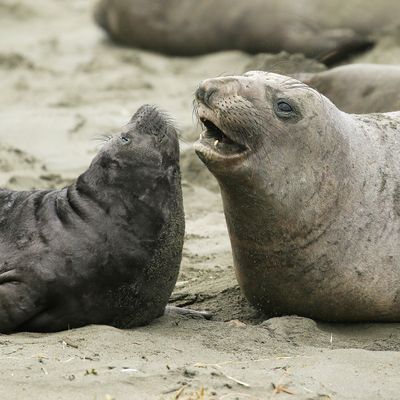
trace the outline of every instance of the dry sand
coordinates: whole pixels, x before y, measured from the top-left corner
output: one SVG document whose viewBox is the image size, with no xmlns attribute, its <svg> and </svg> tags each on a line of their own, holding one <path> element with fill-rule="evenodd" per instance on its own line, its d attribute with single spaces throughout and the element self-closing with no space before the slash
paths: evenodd
<svg viewBox="0 0 400 400">
<path fill-rule="evenodd" d="M 236 51 L 190 59 L 174 58 L 113 46 L 93 24 L 90 15 L 91 4 L 86 0 L 0 0 L 0 185 L 11 189 L 61 187 L 86 168 L 99 146 L 101 136 L 117 131 L 142 103 L 154 103 L 173 114 L 182 132 L 182 162 L 187 228 L 182 270 L 171 304 L 211 310 L 215 315 L 212 321 L 179 317 L 170 313 L 145 328 L 122 330 L 104 326 L 92 326 L 55 334 L 30 334 L 0 335 L 0 399 L 95 399 L 99 400 L 148 399 L 364 399 L 400 399 L 400 324 L 328 325 L 297 317 L 275 318 L 262 322 L 262 317 L 242 298 L 234 276 L 229 242 L 216 182 L 196 158 L 190 144 L 199 133 L 192 115 L 192 97 L 197 84 L 204 78 L 227 73 L 241 73 L 248 65 L 253 66 L 265 59 L 261 56 L 255 59 Z M 400 63 L 400 35 L 394 32 L 383 38 L 377 47 L 356 60 L 372 62 Z"/>
</svg>

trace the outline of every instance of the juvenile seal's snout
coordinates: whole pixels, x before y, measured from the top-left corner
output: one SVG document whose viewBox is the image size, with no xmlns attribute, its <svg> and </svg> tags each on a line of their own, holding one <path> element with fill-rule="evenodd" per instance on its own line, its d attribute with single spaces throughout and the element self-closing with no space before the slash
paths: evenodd
<svg viewBox="0 0 400 400">
<path fill-rule="evenodd" d="M 159 136 L 167 133 L 168 129 L 171 125 L 167 116 L 156 107 L 152 105 L 144 105 L 138 109 L 129 122 L 135 125 L 136 130 L 142 134 L 147 134 L 155 136 Z"/>
<path fill-rule="evenodd" d="M 148 160 L 150 154 L 157 158 L 161 156 L 163 162 L 174 165 L 178 163 L 179 155 L 179 147 L 178 132 L 169 116 L 154 105 L 142 105 L 131 119 L 127 128 L 126 135 L 130 137 L 134 146 L 129 147 L 137 154 L 142 152 Z"/>
</svg>

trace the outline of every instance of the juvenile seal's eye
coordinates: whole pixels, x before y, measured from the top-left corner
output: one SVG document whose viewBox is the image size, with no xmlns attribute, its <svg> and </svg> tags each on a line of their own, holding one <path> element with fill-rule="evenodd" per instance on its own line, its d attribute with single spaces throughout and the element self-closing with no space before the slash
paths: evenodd
<svg viewBox="0 0 400 400">
<path fill-rule="evenodd" d="M 124 144 L 128 144 L 130 142 L 130 138 L 129 138 L 125 136 L 121 136 L 120 138 L 123 143 Z"/>
<path fill-rule="evenodd" d="M 277 103 L 277 107 L 279 111 L 284 112 L 292 112 L 293 110 L 293 109 L 290 104 L 287 103 L 287 102 L 280 100 Z"/>
</svg>

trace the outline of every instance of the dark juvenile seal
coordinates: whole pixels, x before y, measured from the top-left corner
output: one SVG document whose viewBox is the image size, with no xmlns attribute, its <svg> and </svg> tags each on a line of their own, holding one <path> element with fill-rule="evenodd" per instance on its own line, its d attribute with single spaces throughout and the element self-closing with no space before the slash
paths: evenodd
<svg viewBox="0 0 400 400">
<path fill-rule="evenodd" d="M 364 64 L 352 64 L 342 66 L 323 72 L 304 74 L 299 74 L 297 78 L 326 96 L 340 109 L 346 112 L 359 114 L 368 113 L 397 111 L 400 110 L 400 66 L 394 65 Z"/>
<path fill-rule="evenodd" d="M 140 0 L 100 0 L 95 9 L 95 19 L 114 41 L 127 45 L 155 51 L 171 55 L 190 56 L 225 50 L 241 50 L 251 53 L 287 51 L 291 53 L 302 53 L 309 57 L 321 57 L 327 63 L 336 61 L 352 53 L 369 47 L 371 43 L 367 36 L 385 26 L 397 23 L 397 17 L 400 13 L 400 5 L 397 0 L 385 0 L 379 3 L 366 4 L 361 0 L 337 0 L 331 1 L 309 0 L 298 2 L 286 0 Z"/>
<path fill-rule="evenodd" d="M 207 129 L 195 145 L 196 152 L 219 182 L 238 281 L 249 301 L 270 316 L 292 314 L 328 321 L 400 321 L 400 113 L 361 115 L 346 114 L 334 106 L 327 98 L 297 80 L 272 73 L 252 72 L 242 75 L 205 80 L 196 92 L 198 116 Z"/>
<path fill-rule="evenodd" d="M 180 182 L 179 149 L 176 131 L 165 116 L 152 106 L 142 106 L 121 133 L 111 138 L 93 160 L 89 168 L 70 186 L 59 190 L 13 191 L 4 189 L 0 190 L 0 333 L 16 331 L 56 331 L 96 323 L 127 327 L 146 324 L 163 313 L 177 278 L 181 258 L 184 230 L 184 218 Z"/>
</svg>

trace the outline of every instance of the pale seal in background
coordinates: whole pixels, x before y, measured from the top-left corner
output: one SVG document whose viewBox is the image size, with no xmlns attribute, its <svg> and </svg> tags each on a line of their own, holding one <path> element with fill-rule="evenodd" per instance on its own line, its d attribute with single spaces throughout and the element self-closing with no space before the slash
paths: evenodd
<svg viewBox="0 0 400 400">
<path fill-rule="evenodd" d="M 328 321 L 400 321 L 400 113 L 361 115 L 345 114 L 325 97 L 297 80 L 272 73 L 251 72 L 241 76 L 221 77 L 204 81 L 196 92 L 197 112 L 206 129 L 195 145 L 196 152 L 219 182 L 238 281 L 248 300 L 268 316 L 292 314 Z"/>
<path fill-rule="evenodd" d="M 355 113 L 359 114 L 381 112 L 400 111 L 400 66 L 394 65 L 366 64 L 351 64 L 334 68 L 330 70 L 322 72 L 305 74 L 298 74 L 297 78 L 326 96 L 341 110 L 350 113 Z"/>
<path fill-rule="evenodd" d="M 106 143 L 85 172 L 71 186 L 58 190 L 13 191 L 0 189 L 0 332 L 5 333 L 24 330 L 35 331 L 56 331 L 96 323 L 127 327 L 145 324 L 162 315 L 176 281 L 181 260 L 184 230 L 184 217 L 180 182 L 179 149 L 176 131 L 166 117 L 152 106 L 142 106 L 124 129 Z"/>
</svg>

